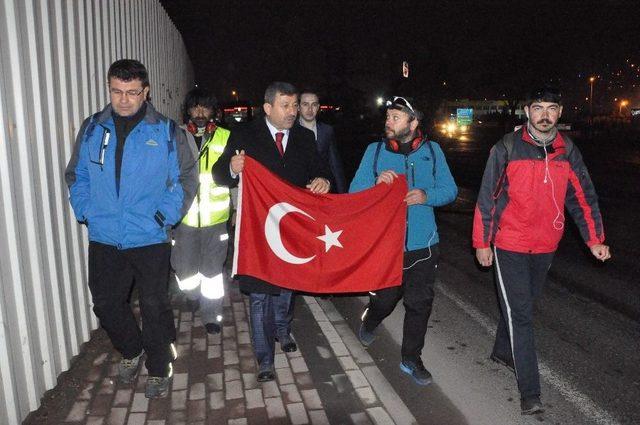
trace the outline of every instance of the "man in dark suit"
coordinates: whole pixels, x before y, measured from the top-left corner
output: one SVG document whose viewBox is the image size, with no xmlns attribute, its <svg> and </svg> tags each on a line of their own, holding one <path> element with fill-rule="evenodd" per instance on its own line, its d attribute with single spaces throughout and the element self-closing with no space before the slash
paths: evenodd
<svg viewBox="0 0 640 425">
<path fill-rule="evenodd" d="M 332 191 L 336 193 L 345 193 L 347 189 L 342 163 L 336 145 L 335 135 L 333 127 L 323 122 L 317 121 L 317 115 L 320 109 L 319 97 L 314 91 L 306 90 L 300 93 L 299 117 L 298 124 L 313 131 L 315 136 L 317 148 L 320 155 L 329 165 L 332 175 Z"/>
<path fill-rule="evenodd" d="M 298 97 L 296 89 L 290 83 L 274 82 L 266 90 L 264 107 L 265 119 L 259 118 L 236 129 L 232 132 L 224 151 L 212 170 L 216 184 L 232 187 L 238 184 L 238 175 L 243 171 L 245 154 L 255 159 L 271 171 L 285 180 L 299 187 L 306 187 L 314 193 L 327 193 L 330 188 L 329 171 L 316 149 L 313 132 L 294 124 L 298 108 Z M 250 294 L 250 318 L 252 329 L 252 342 L 259 365 L 258 382 L 274 380 L 274 354 L 276 337 L 280 343 L 283 351 L 295 351 L 297 348 L 289 333 L 292 316 L 290 307 L 292 291 L 272 285 L 267 282 L 248 276 L 239 276 L 241 292 Z"/>
</svg>

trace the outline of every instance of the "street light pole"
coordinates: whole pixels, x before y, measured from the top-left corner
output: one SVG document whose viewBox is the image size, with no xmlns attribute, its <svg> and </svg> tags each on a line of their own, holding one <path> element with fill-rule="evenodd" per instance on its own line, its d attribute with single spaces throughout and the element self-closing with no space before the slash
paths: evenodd
<svg viewBox="0 0 640 425">
<path fill-rule="evenodd" d="M 622 108 L 626 106 L 627 106 L 628 102 L 627 100 L 621 100 L 619 104 L 619 115 L 622 115 Z"/>
<path fill-rule="evenodd" d="M 589 98 L 590 110 L 590 120 L 592 123 L 593 117 L 593 87 L 595 79 L 593 76 L 589 78 L 590 86 L 590 94 Z"/>
</svg>

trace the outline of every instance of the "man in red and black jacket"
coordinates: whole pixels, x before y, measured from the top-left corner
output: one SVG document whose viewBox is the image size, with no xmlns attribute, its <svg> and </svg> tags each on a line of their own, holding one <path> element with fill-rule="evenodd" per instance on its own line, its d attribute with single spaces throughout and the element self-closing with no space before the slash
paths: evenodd
<svg viewBox="0 0 640 425">
<path fill-rule="evenodd" d="M 542 413 L 539 376 L 532 321 L 534 302 L 540 294 L 553 257 L 563 233 L 565 221 L 564 211 L 565 207 L 575 221 L 584 240 L 594 256 L 602 262 L 610 258 L 609 247 L 605 245 L 602 219 L 594 187 L 579 150 L 567 136 L 559 133 L 556 126 L 562 112 L 560 92 L 546 87 L 533 93 L 525 108 L 528 120 L 521 129 L 506 135 L 491 149 L 479 192 L 475 212 L 473 228 L 473 244 L 478 262 L 485 268 L 495 263 L 497 288 L 502 312 L 498 326 L 491 359 L 514 369 L 521 397 L 522 414 Z"/>
</svg>

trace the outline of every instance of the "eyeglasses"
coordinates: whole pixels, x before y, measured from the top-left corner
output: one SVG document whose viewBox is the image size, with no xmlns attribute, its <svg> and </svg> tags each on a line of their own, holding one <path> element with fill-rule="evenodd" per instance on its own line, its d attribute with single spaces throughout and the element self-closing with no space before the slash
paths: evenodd
<svg viewBox="0 0 640 425">
<path fill-rule="evenodd" d="M 140 96 L 140 95 L 144 90 L 144 88 L 137 90 L 129 90 L 123 91 L 118 89 L 110 88 L 109 91 L 111 95 L 118 96 L 122 96 L 126 94 L 129 97 L 135 97 Z"/>
<path fill-rule="evenodd" d="M 415 114 L 415 111 L 411 105 L 404 97 L 395 96 L 394 95 L 393 100 L 387 100 L 386 105 L 388 107 L 392 107 L 397 105 L 401 107 L 405 107 L 409 109 L 411 112 Z"/>
</svg>

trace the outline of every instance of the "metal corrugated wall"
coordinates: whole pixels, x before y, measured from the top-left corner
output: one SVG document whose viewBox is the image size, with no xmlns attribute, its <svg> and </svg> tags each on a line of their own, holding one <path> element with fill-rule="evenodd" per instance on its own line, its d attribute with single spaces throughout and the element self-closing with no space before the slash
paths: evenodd
<svg viewBox="0 0 640 425">
<path fill-rule="evenodd" d="M 16 424 L 39 406 L 42 393 L 55 386 L 58 375 L 69 367 L 71 359 L 97 326 L 87 286 L 86 231 L 76 223 L 69 205 L 63 172 L 71 153 L 75 134 L 84 117 L 102 108 L 107 101 L 106 72 L 110 63 L 119 58 L 135 58 L 144 63 L 150 72 L 152 102 L 162 112 L 175 119 L 179 117 L 180 103 L 192 83 L 192 68 L 180 35 L 157 0 L 0 0 L 0 356 L 0 424 Z"/>
</svg>

